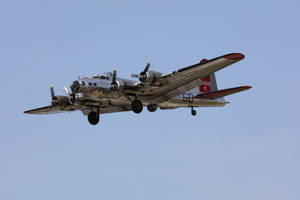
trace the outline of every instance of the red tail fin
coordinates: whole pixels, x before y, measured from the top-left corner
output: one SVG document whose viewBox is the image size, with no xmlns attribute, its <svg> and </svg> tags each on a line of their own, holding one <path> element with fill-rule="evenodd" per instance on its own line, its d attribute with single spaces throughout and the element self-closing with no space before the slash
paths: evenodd
<svg viewBox="0 0 300 200">
<path fill-rule="evenodd" d="M 204 93 L 209 92 L 211 92 L 211 83 L 210 76 L 205 76 L 207 77 L 203 77 L 202 80 L 201 78 L 202 82 L 199 86 L 199 91 Z"/>
</svg>

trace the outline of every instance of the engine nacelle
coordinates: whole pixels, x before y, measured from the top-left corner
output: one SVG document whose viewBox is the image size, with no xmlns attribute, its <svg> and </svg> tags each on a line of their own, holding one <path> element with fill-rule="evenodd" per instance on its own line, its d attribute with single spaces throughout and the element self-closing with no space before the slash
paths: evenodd
<svg viewBox="0 0 300 200">
<path fill-rule="evenodd" d="M 69 98 L 65 96 L 54 96 L 51 102 L 52 106 L 66 106 L 70 104 Z"/>
<path fill-rule="evenodd" d="M 70 87 L 72 92 L 77 93 L 78 92 L 80 88 L 80 84 L 79 81 L 75 80 Z"/>
<path fill-rule="evenodd" d="M 120 80 L 116 80 L 115 82 L 111 83 L 111 85 L 110 89 L 113 91 L 119 91 L 123 89 L 125 85 L 124 81 Z"/>
<path fill-rule="evenodd" d="M 141 72 L 139 76 L 139 80 L 146 85 L 152 85 L 156 83 L 159 83 L 159 79 L 162 75 L 162 73 L 154 71 L 150 71 L 146 72 Z"/>
</svg>

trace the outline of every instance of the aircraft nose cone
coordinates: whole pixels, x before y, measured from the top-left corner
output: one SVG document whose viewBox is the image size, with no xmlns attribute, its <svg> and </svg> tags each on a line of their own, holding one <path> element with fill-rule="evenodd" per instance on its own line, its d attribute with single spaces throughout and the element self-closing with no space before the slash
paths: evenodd
<svg viewBox="0 0 300 200">
<path fill-rule="evenodd" d="M 232 54 L 228 54 L 222 57 L 224 57 L 224 58 L 232 60 L 237 61 L 244 59 L 245 57 L 243 54 L 239 53 L 230 53 Z"/>
</svg>

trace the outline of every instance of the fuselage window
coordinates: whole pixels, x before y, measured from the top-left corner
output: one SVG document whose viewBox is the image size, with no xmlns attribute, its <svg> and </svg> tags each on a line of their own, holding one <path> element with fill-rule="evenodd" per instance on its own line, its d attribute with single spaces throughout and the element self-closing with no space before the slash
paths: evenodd
<svg viewBox="0 0 300 200">
<path fill-rule="evenodd" d="M 97 86 L 97 84 L 95 83 L 92 84 L 95 86 Z"/>
<path fill-rule="evenodd" d="M 82 85 L 85 85 L 85 83 L 86 82 L 82 81 Z"/>
<path fill-rule="evenodd" d="M 92 84 L 93 83 L 89 82 L 89 85 L 92 86 Z"/>
</svg>

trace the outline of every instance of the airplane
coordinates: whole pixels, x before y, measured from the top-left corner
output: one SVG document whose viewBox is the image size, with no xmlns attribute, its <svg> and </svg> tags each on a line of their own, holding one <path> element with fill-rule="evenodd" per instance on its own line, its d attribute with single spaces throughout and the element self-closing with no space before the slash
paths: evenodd
<svg viewBox="0 0 300 200">
<path fill-rule="evenodd" d="M 162 110 L 166 110 L 186 107 L 191 109 L 191 113 L 194 117 L 196 113 L 195 107 L 221 107 L 229 103 L 225 101 L 224 97 L 239 92 L 250 89 L 252 86 L 243 86 L 226 89 L 218 90 L 215 74 L 215 72 L 241 60 L 246 56 L 240 53 L 231 53 L 212 59 L 202 59 L 199 63 L 164 74 L 156 71 L 149 71 L 150 63 L 147 64 L 143 71 L 138 74 L 131 74 L 131 78 L 137 78 L 138 80 L 130 80 L 117 77 L 117 71 L 107 72 L 101 75 L 96 75 L 90 78 L 84 77 L 74 81 L 70 86 L 71 92 L 65 87 L 63 88 L 67 96 L 55 95 L 53 86 L 50 87 L 51 99 L 51 105 L 26 111 L 23 113 L 32 114 L 48 114 L 80 110 L 87 117 L 90 124 L 97 125 L 100 119 L 100 114 L 128 111 L 132 111 L 137 114 L 142 112 L 144 105 L 149 112 L 154 112 L 159 108 Z"/>
</svg>

